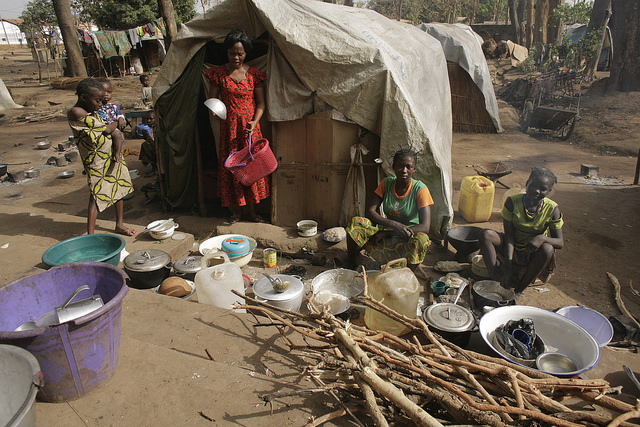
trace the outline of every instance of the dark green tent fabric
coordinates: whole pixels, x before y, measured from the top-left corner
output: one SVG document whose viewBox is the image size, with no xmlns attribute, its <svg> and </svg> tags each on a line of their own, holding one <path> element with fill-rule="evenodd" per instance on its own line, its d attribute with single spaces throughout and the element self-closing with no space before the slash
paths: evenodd
<svg viewBox="0 0 640 427">
<path fill-rule="evenodd" d="M 170 88 L 157 99 L 155 107 L 157 113 L 156 122 L 158 123 L 157 134 L 159 144 L 161 167 L 163 174 L 164 201 L 170 208 L 192 208 L 197 199 L 197 165 L 196 158 L 197 154 L 196 143 L 197 121 L 192 120 L 199 105 L 206 48 L 202 47 L 193 57 L 183 73 Z"/>
</svg>

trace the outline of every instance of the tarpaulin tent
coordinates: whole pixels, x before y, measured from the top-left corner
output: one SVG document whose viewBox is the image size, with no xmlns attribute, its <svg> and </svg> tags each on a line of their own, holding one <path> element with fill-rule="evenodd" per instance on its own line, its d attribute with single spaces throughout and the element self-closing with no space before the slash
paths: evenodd
<svg viewBox="0 0 640 427">
<path fill-rule="evenodd" d="M 15 103 L 10 94 L 3 81 L 0 78 L 0 110 L 16 108 L 22 108 L 22 106 Z"/>
<path fill-rule="evenodd" d="M 200 98 L 206 44 L 210 41 L 221 43 L 230 29 L 241 28 L 252 38 L 266 39 L 269 47 L 263 69 L 270 75 L 266 87 L 268 120 L 278 122 L 295 120 L 315 112 L 319 100 L 380 138 L 380 154 L 385 172 L 392 175 L 391 159 L 398 147 L 411 145 L 421 153 L 414 178 L 420 179 L 428 185 L 434 200 L 431 229 L 434 236 L 441 237 L 451 224 L 452 216 L 451 142 L 452 138 L 451 101 L 445 56 L 438 41 L 414 26 L 391 20 L 368 9 L 347 7 L 311 0 L 226 0 L 184 25 L 172 43 L 153 88 L 158 127 L 159 148 L 165 200 L 170 206 L 186 208 L 195 201 L 195 189 L 202 183 L 197 171 L 198 162 L 207 161 L 199 157 L 198 122 L 209 120 Z"/>
<path fill-rule="evenodd" d="M 487 62 L 482 49 L 483 39 L 467 25 L 461 24 L 423 23 L 417 27 L 439 40 L 442 46 L 447 61 L 453 62 L 462 68 L 477 87 L 480 93 L 478 97 L 482 97 L 484 102 L 478 106 L 482 109 L 482 104 L 494 126 L 492 132 L 502 132 L 497 102 Z M 454 93 L 454 102 L 453 115 L 454 129 L 456 129 L 457 113 L 464 117 L 460 120 L 467 129 L 481 128 L 483 115 L 478 113 L 474 93 L 465 93 L 462 83 L 458 85 L 461 93 Z M 456 83 L 452 82 L 452 92 L 455 92 Z M 460 103 L 455 105 L 456 99 Z"/>
</svg>

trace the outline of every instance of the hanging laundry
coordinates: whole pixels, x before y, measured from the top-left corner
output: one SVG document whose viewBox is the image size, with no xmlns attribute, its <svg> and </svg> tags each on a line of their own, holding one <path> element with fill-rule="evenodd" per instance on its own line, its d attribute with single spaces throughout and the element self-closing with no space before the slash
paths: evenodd
<svg viewBox="0 0 640 427">
<path fill-rule="evenodd" d="M 146 24 L 142 26 L 144 34 L 148 34 L 152 35 L 154 34 L 151 34 L 150 29 L 148 24 Z"/>
<path fill-rule="evenodd" d="M 97 52 L 97 56 L 100 58 L 104 57 L 103 56 L 100 44 L 95 33 L 89 33 L 93 41 L 93 45 Z"/>
<path fill-rule="evenodd" d="M 151 36 L 155 36 L 156 32 L 155 30 L 155 26 L 151 23 L 150 23 L 146 25 L 148 26 L 147 27 Z"/>
<path fill-rule="evenodd" d="M 127 30 L 128 36 L 131 44 L 134 48 L 140 43 L 141 43 L 137 28 L 133 28 L 135 29 L 131 29 Z"/>
<path fill-rule="evenodd" d="M 113 57 L 114 56 L 119 56 L 112 36 L 109 35 L 109 32 L 99 31 L 93 33 L 97 39 L 98 43 L 99 43 L 102 54 L 105 58 Z"/>
<path fill-rule="evenodd" d="M 124 56 L 129 53 L 132 47 L 127 35 L 127 31 L 118 31 L 116 32 L 112 32 L 111 35 L 114 45 L 117 47 L 119 56 Z"/>
</svg>

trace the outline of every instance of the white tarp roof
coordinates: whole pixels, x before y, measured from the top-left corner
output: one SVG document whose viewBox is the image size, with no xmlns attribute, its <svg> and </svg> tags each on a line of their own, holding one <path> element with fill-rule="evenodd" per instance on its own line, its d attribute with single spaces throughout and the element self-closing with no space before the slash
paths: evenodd
<svg viewBox="0 0 640 427">
<path fill-rule="evenodd" d="M 502 132 L 500 122 L 497 102 L 487 62 L 482 49 L 483 39 L 466 24 L 424 23 L 417 27 L 439 40 L 444 51 L 445 56 L 448 61 L 456 63 L 467 72 L 484 95 L 486 109 L 492 119 L 497 132 Z"/>
<path fill-rule="evenodd" d="M 450 225 L 453 214 L 451 199 L 452 186 L 451 165 L 452 124 L 450 90 L 445 56 L 439 42 L 414 26 L 394 21 L 368 9 L 341 6 L 312 0 L 227 0 L 182 26 L 178 36 L 173 40 L 162 68 L 153 87 L 154 99 L 159 98 L 180 75 L 196 52 L 211 39 L 221 44 L 230 29 L 241 28 L 255 39 L 267 31 L 272 41 L 265 71 L 269 74 L 266 91 L 267 109 L 271 120 L 293 120 L 313 112 L 314 95 L 354 122 L 380 136 L 380 153 L 385 171 L 392 175 L 391 163 L 394 152 L 400 147 L 411 145 L 421 153 L 415 177 L 427 183 L 436 204 L 432 207 L 432 232 L 439 237 Z"/>
</svg>

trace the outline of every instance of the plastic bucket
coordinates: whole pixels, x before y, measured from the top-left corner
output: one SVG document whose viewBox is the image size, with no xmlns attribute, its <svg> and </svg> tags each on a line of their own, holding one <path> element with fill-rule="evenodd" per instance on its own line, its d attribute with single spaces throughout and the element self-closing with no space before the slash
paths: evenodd
<svg viewBox="0 0 640 427">
<path fill-rule="evenodd" d="M 22 278 L 0 288 L 0 343 L 22 347 L 34 355 L 39 363 L 46 382 L 38 394 L 39 399 L 50 402 L 70 401 L 81 397 L 102 384 L 112 376 L 118 364 L 120 341 L 122 301 L 128 290 L 125 284 L 126 274 L 120 269 L 109 264 L 98 262 L 64 264 L 39 274 Z M 77 287 L 84 284 L 88 285 L 93 293 L 101 296 L 104 302 L 102 307 L 86 315 L 59 325 L 15 332 L 16 328 L 23 323 L 35 319 L 63 303 Z"/>
<path fill-rule="evenodd" d="M 36 427 L 35 400 L 38 388 L 42 381 L 42 376 L 37 359 L 27 351 L 19 347 L 8 345 L 0 345 L 0 425 L 10 427 Z"/>
</svg>

